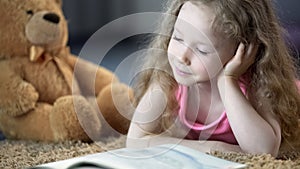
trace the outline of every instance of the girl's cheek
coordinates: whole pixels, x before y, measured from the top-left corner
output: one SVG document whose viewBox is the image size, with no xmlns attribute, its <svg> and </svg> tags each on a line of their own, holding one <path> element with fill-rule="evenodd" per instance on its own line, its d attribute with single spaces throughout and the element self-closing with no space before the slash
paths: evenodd
<svg viewBox="0 0 300 169">
<path fill-rule="evenodd" d="M 177 44 L 176 46 L 176 43 L 170 43 L 168 47 L 168 55 L 169 55 L 173 58 L 178 56 L 180 53 L 179 54 L 180 50 L 180 48 Z"/>
</svg>

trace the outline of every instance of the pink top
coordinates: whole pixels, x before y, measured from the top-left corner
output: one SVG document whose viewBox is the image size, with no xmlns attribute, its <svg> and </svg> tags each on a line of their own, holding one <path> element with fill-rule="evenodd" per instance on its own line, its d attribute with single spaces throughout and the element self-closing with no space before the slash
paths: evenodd
<svg viewBox="0 0 300 169">
<path fill-rule="evenodd" d="M 198 140 L 214 140 L 223 141 L 232 144 L 238 144 L 236 139 L 232 131 L 228 120 L 226 114 L 225 110 L 217 120 L 209 124 L 202 124 L 196 121 L 197 122 L 191 122 L 186 119 L 186 113 L 187 115 L 186 108 L 187 106 L 188 88 L 187 86 L 179 85 L 179 87 L 177 91 L 176 92 L 176 97 L 180 107 L 178 115 L 181 122 L 182 123 L 191 129 L 185 138 L 187 139 Z M 241 87 L 241 88 L 245 95 L 245 87 Z"/>
<path fill-rule="evenodd" d="M 225 110 L 217 120 L 209 124 L 202 124 L 196 121 L 197 122 L 191 122 L 186 119 L 186 116 L 187 112 L 186 112 L 188 93 L 188 88 L 187 86 L 179 85 L 179 87 L 177 91 L 176 92 L 176 97 L 180 107 L 179 110 L 178 114 L 180 122 L 187 126 L 190 130 L 188 134 L 187 134 L 185 138 L 187 139 L 198 140 L 215 140 L 222 141 L 233 144 L 238 144 L 236 139 L 233 133 L 228 120 L 226 114 Z M 240 83 L 240 87 L 243 93 L 246 94 L 246 87 Z M 297 79 L 296 84 L 299 90 L 300 90 L 300 81 L 298 80 Z"/>
</svg>

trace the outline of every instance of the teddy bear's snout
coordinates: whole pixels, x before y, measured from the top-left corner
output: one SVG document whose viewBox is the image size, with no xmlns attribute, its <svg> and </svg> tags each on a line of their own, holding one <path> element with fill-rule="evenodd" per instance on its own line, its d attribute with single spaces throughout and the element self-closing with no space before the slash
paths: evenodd
<svg viewBox="0 0 300 169">
<path fill-rule="evenodd" d="M 63 24 L 61 16 L 59 14 L 49 11 L 42 11 L 34 13 L 26 25 L 25 33 L 27 38 L 32 44 L 37 45 L 55 45 L 56 42 L 60 42 L 60 41 L 62 37 L 63 28 L 64 24 Z"/>
<path fill-rule="evenodd" d="M 44 15 L 43 18 L 44 20 L 57 24 L 60 22 L 60 19 L 58 15 L 54 13 L 48 13 Z"/>
</svg>

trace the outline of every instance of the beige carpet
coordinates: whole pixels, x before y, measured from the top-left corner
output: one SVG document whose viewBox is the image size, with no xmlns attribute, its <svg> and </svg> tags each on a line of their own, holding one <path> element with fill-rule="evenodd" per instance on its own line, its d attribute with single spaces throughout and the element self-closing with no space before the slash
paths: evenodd
<svg viewBox="0 0 300 169">
<path fill-rule="evenodd" d="M 15 168 L 24 168 L 50 162 L 66 159 L 89 154 L 94 153 L 101 152 L 118 148 L 121 148 L 125 146 L 125 137 L 118 138 L 110 138 L 105 141 L 107 142 L 87 143 L 69 141 L 57 143 L 49 143 L 26 141 L 18 141 L 6 140 L 0 142 L 0 168 L 6 168 L 10 169 Z M 237 162 L 247 164 L 251 168 L 259 169 L 260 168 L 268 168 L 266 169 L 275 168 L 300 168 L 300 152 L 289 151 L 281 154 L 278 158 L 274 158 L 269 155 L 253 155 L 237 153 L 230 153 L 212 152 L 211 154 L 218 157 Z"/>
</svg>

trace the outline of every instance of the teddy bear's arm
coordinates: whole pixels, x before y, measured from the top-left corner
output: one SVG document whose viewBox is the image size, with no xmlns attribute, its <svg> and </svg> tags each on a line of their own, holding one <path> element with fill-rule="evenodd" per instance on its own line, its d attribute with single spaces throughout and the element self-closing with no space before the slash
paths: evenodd
<svg viewBox="0 0 300 169">
<path fill-rule="evenodd" d="M 112 83 L 113 82 L 117 82 L 118 80 L 117 78 L 112 72 L 105 68 L 97 65 L 85 60 L 73 55 L 69 55 L 67 61 L 73 70 L 75 74 L 75 76 L 79 84 L 82 94 L 87 95 L 96 95 L 106 86 Z"/>
<path fill-rule="evenodd" d="M 0 63 L 1 70 L 0 75 L 0 114 L 5 113 L 12 116 L 16 116 L 21 115 L 25 113 L 34 108 L 39 96 L 37 92 L 33 86 L 29 83 L 24 81 L 21 77 L 10 68 L 9 64 L 3 63 L 4 62 Z"/>
</svg>

